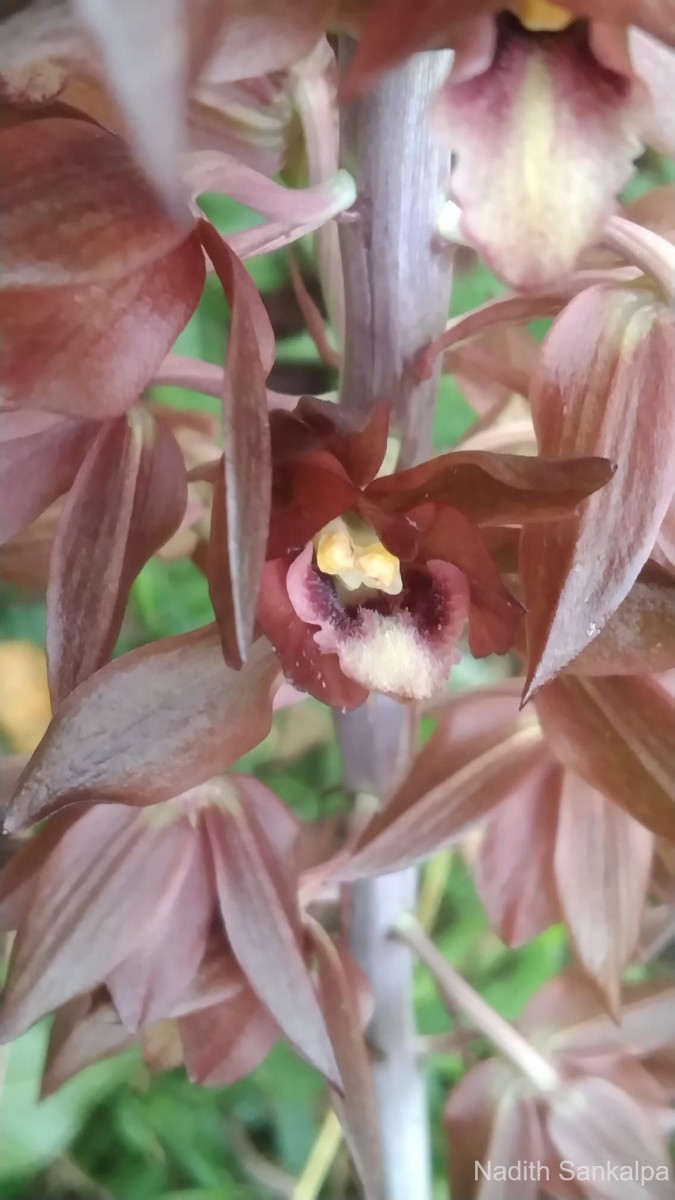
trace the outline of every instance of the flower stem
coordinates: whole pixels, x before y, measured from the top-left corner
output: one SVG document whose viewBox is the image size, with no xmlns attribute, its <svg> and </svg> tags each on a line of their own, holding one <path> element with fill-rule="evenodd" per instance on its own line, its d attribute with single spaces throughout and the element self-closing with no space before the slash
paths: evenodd
<svg viewBox="0 0 675 1200">
<path fill-rule="evenodd" d="M 341 163 L 357 178 L 356 220 L 339 224 L 345 291 L 345 340 L 340 386 L 340 403 L 365 418 L 383 399 L 392 405 L 392 433 L 399 439 L 398 467 L 406 466 L 429 456 L 440 360 L 424 381 L 409 368 L 422 348 L 441 334 L 448 316 L 452 277 L 452 250 L 436 236 L 436 221 L 444 200 L 449 161 L 432 137 L 427 117 L 430 98 L 451 67 L 450 51 L 417 54 L 386 74 L 360 99 L 342 108 L 340 129 Z M 375 1052 L 374 1075 L 379 1107 L 388 1200 L 428 1200 L 431 1196 L 430 1136 L 425 1083 L 417 1047 L 412 988 L 413 959 L 407 947 L 389 936 L 398 916 L 416 904 L 417 876 L 415 869 L 355 883 L 349 892 L 351 949 L 371 983 L 376 1008 L 367 1034 Z M 336 717 L 347 790 L 354 796 L 363 791 L 384 799 L 409 761 L 416 741 L 417 713 L 385 697 L 373 695 L 363 708 Z M 338 52 L 343 74 L 353 54 L 353 44 L 342 38 Z"/>
<path fill-rule="evenodd" d="M 441 994 L 452 1008 L 461 1010 L 476 1028 L 528 1079 L 540 1093 L 549 1093 L 556 1090 L 560 1082 L 557 1070 L 551 1062 L 483 998 L 474 989 L 443 956 L 426 933 L 415 916 L 410 913 L 399 914 L 395 927 L 396 936 L 414 951 L 431 973 Z"/>
<path fill-rule="evenodd" d="M 448 155 L 437 144 L 430 131 L 427 112 L 431 95 L 448 73 L 453 58 L 449 50 L 414 55 L 401 66 L 385 74 L 363 99 L 344 107 L 341 116 L 341 162 L 357 178 L 357 210 L 360 220 L 339 225 L 345 288 L 346 330 L 340 397 L 343 405 L 366 415 L 375 403 L 384 400 L 391 402 L 394 430 L 401 438 L 400 465 L 407 465 L 429 455 L 440 362 L 435 365 L 431 378 L 422 381 L 409 369 L 421 348 L 441 334 L 448 316 L 452 277 L 452 248 L 442 244 L 436 233 L 436 221 L 443 203 L 449 168 Z M 343 38 L 340 47 L 341 70 L 346 69 L 353 45 Z"/>
</svg>

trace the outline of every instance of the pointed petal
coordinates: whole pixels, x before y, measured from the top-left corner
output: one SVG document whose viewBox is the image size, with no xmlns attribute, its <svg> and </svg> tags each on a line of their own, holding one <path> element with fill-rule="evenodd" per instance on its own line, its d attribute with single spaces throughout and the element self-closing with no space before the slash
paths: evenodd
<svg viewBox="0 0 675 1200">
<path fill-rule="evenodd" d="M 535 704 L 547 743 L 560 761 L 654 832 L 672 840 L 675 831 L 675 700 L 653 676 L 619 676 L 586 680 L 564 675 L 539 693 Z"/>
<path fill-rule="evenodd" d="M 0 514 L 0 542 L 3 543 L 25 528 L 55 500 L 70 488 L 85 454 L 99 427 L 94 422 L 62 420 L 50 415 L 8 411 L 0 413 L 0 491 L 2 495 Z"/>
<path fill-rule="evenodd" d="M 183 1049 L 185 1066 L 189 1079 L 204 1086 L 222 1087 L 231 1085 L 250 1074 L 264 1059 L 280 1037 L 280 1030 L 242 976 L 240 987 L 232 996 L 218 1004 L 181 1017 L 177 1023 Z"/>
<path fill-rule="evenodd" d="M 225 440 L 225 493 L 227 508 L 227 577 L 238 655 L 238 665 L 247 658 L 252 639 L 256 606 L 267 543 L 271 501 L 271 455 L 268 411 L 265 381 L 274 360 L 274 335 L 260 295 L 242 264 L 213 227 L 203 220 L 199 224 L 202 242 L 218 274 L 231 308 L 231 319 L 223 386 L 223 409 Z M 232 648 L 229 636 L 225 641 L 225 649 Z"/>
<path fill-rule="evenodd" d="M 292 884 L 288 868 L 251 805 L 244 806 L 234 790 L 228 808 L 205 810 L 204 820 L 213 859 L 224 926 L 233 951 L 254 991 L 294 1046 L 333 1083 L 339 1086 L 340 1076 L 323 1017 L 304 956 L 296 889 Z"/>
<path fill-rule="evenodd" d="M 212 887 L 200 838 L 192 837 L 189 857 L 182 881 L 173 903 L 156 926 L 151 937 L 138 949 L 128 956 L 107 975 L 106 982 L 116 1010 L 125 1028 L 134 1033 L 142 1026 L 171 1016 L 176 1005 L 190 989 L 199 969 L 215 907 Z"/>
<path fill-rule="evenodd" d="M 185 97 L 187 82 L 186 12 L 179 0 L 145 0 L 141 5 L 134 0 L 75 0 L 75 9 L 93 40 L 124 118 L 135 155 L 175 216 L 187 216 L 187 206 L 180 173 L 180 155 L 184 147 Z"/>
<path fill-rule="evenodd" d="M 514 731 L 510 730 L 489 749 L 440 781 L 428 791 L 416 792 L 414 770 L 381 811 L 374 816 L 364 830 L 349 861 L 339 868 L 341 878 L 352 879 L 403 869 L 419 862 L 460 839 L 499 804 L 513 790 L 527 785 L 532 773 L 539 772 L 544 751 L 537 728 L 527 726 Z"/>
<path fill-rule="evenodd" d="M 619 1013 L 622 975 L 636 948 L 650 877 L 654 840 L 652 834 L 613 802 L 572 774 L 566 771 L 562 789 L 554 862 L 555 879 L 563 914 L 576 952 L 584 968 L 598 984 L 615 1014 Z"/>
<path fill-rule="evenodd" d="M 583 249 L 595 239 L 613 206 L 615 197 L 630 177 L 640 146 L 639 134 L 645 120 L 643 91 L 626 77 L 600 64 L 593 56 L 584 27 L 576 23 L 551 38 L 536 37 L 509 20 L 499 23 L 500 34 L 493 62 L 485 73 L 455 83 L 451 77 L 436 99 L 434 116 L 440 133 L 458 157 L 452 180 L 453 192 L 462 210 L 461 232 L 502 279 L 518 288 L 538 288 L 570 273 Z"/>
<path fill-rule="evenodd" d="M 344 1087 L 344 1096 L 333 1093 L 333 1102 L 342 1125 L 349 1148 L 366 1196 L 371 1200 L 385 1200 L 384 1172 L 377 1102 L 369 1057 L 363 1035 L 358 998 L 339 949 L 318 922 L 309 917 L 307 926 L 318 963 L 318 984 L 319 996 Z"/>
<path fill-rule="evenodd" d="M 475 884 L 491 924 L 505 944 L 511 947 L 523 945 L 560 920 L 560 908 L 553 881 L 553 863 L 558 817 L 558 799 L 561 783 L 561 769 L 544 760 L 496 809 L 490 818 L 480 844 L 474 867 Z"/>
<path fill-rule="evenodd" d="M 89 284 L 123 278 L 154 260 L 166 256 L 186 239 L 186 227 L 170 219 L 131 157 L 124 142 L 91 122 L 59 118 L 47 118 L 0 131 L 0 154 L 3 164 L 3 185 L 0 197 L 0 213 L 3 229 L 3 290 Z"/>
<path fill-rule="evenodd" d="M 42 1016 L 105 980 L 107 973 L 144 943 L 175 899 L 190 862 L 192 831 L 187 819 L 168 824 L 160 833 L 142 824 L 143 817 L 121 806 L 97 806 L 82 816 L 58 842 L 41 873 L 29 913 L 15 939 L 0 1011 L 0 1037 L 8 1039 L 18 1036 Z"/>
<path fill-rule="evenodd" d="M 601 457 L 549 458 L 502 454 L 478 451 L 453 451 L 391 476 L 383 476 L 373 481 L 365 491 L 365 496 L 389 510 L 406 511 L 418 504 L 431 500 L 451 505 L 479 524 L 517 524 L 566 516 L 573 512 L 585 497 L 603 487 L 613 477 L 612 463 Z"/>
<path fill-rule="evenodd" d="M 187 502 L 187 482 L 183 455 L 173 435 L 165 425 L 155 423 L 147 413 L 138 411 L 104 424 L 86 457 L 64 505 L 53 546 L 47 597 L 47 646 L 52 700 L 55 708 L 78 685 L 109 660 L 118 637 L 133 582 L 149 558 L 168 540 L 181 523 Z"/>
<path fill-rule="evenodd" d="M 71 802 L 92 799 L 144 804 L 168 799 L 223 771 L 266 736 L 272 721 L 272 698 L 280 673 L 275 655 L 264 642 L 258 642 L 246 667 L 237 673 L 227 670 L 221 658 L 217 629 L 213 625 L 139 648 L 107 665 L 75 690 L 59 709 L 19 783 L 5 821 L 10 832 Z"/>
<path fill-rule="evenodd" d="M 94 994 L 76 997 L 60 1008 L 52 1025 L 41 1083 L 40 1098 L 45 1099 L 54 1093 L 66 1082 L 88 1066 L 119 1053 L 133 1045 L 134 1039 L 118 1020 L 111 1004 Z"/>
<path fill-rule="evenodd" d="M 671 500 L 675 473 L 675 410 L 669 399 L 667 383 L 675 357 L 675 316 L 645 289 L 594 287 L 573 300 L 553 326 L 545 342 L 531 397 L 540 450 L 545 454 L 596 453 L 618 461 L 616 477 L 587 502 L 577 520 L 525 531 L 521 545 L 521 571 L 528 618 L 528 685 L 530 693 L 568 664 L 596 635 L 627 594 L 651 551 Z"/>
</svg>

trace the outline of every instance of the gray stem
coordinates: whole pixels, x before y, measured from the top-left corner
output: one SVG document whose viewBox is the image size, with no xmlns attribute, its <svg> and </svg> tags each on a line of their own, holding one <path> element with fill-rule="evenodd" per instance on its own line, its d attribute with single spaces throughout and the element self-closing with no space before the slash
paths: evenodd
<svg viewBox="0 0 675 1200">
<path fill-rule="evenodd" d="M 419 54 L 385 75 L 363 99 L 344 107 L 341 116 L 341 161 L 358 179 L 357 220 L 339 227 L 345 285 L 345 341 L 340 397 L 342 405 L 365 417 L 380 399 L 391 402 L 393 431 L 402 439 L 398 465 L 408 465 L 429 455 L 438 377 L 419 383 L 408 370 L 409 364 L 423 345 L 440 334 L 448 317 L 452 271 L 451 253 L 434 235 L 448 169 L 447 157 L 434 145 L 427 119 L 429 99 L 452 65 L 449 51 Z M 415 869 L 355 883 L 350 892 L 350 936 L 353 953 L 371 982 L 376 1008 L 367 1034 L 375 1054 L 374 1075 L 380 1113 L 388 1200 L 429 1200 L 432 1192 L 429 1120 L 424 1076 L 417 1049 L 412 987 L 413 962 L 409 949 L 389 936 L 400 914 L 415 906 L 417 886 Z M 384 798 L 411 759 L 417 721 L 413 708 L 374 694 L 362 708 L 336 717 L 348 792 Z M 340 44 L 340 64 L 343 72 L 354 47 L 345 39 Z"/>
<path fill-rule="evenodd" d="M 404 65 L 386 73 L 364 99 L 343 108 L 341 116 L 341 162 L 358 179 L 357 220 L 340 226 L 347 324 L 340 397 L 343 405 L 366 415 L 376 398 L 391 402 L 395 431 L 402 437 L 401 466 L 428 456 L 438 377 L 418 383 L 407 369 L 418 351 L 442 332 L 448 316 L 452 277 L 452 250 L 438 239 L 434 230 L 448 176 L 448 155 L 431 136 L 428 118 L 429 98 L 448 73 L 453 58 L 450 50 L 413 55 Z M 351 43 L 340 47 L 342 60 L 349 60 Z"/>
</svg>

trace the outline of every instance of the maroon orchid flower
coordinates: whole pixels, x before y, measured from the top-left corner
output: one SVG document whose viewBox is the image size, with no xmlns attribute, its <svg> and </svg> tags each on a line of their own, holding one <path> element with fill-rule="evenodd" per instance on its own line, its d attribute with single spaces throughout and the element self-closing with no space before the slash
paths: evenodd
<svg viewBox="0 0 675 1200">
<path fill-rule="evenodd" d="M 611 477 L 612 466 L 603 459 L 549 460 L 475 452 L 451 453 L 394 475 L 377 475 L 387 449 L 388 413 L 382 405 L 366 427 L 357 431 L 334 405 L 303 397 L 294 411 L 271 413 L 273 475 L 271 520 L 258 609 L 259 627 L 276 648 L 289 680 L 324 701 L 343 708 L 357 707 L 372 689 L 406 699 L 431 697 L 443 687 L 458 656 L 457 643 L 468 619 L 470 651 L 477 656 L 506 652 L 512 646 L 522 609 L 504 586 L 478 527 L 565 516 Z M 215 497 L 209 559 L 211 589 L 227 659 L 237 660 L 221 498 Z"/>
</svg>

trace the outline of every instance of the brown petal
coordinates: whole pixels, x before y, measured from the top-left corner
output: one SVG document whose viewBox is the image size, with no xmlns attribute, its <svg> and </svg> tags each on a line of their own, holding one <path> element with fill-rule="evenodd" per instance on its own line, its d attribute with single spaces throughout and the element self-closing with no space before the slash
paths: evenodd
<svg viewBox="0 0 675 1200">
<path fill-rule="evenodd" d="M 342 1125 L 367 1200 L 384 1200 L 385 1190 L 378 1108 L 368 1053 L 362 1032 L 359 1001 L 348 974 L 340 951 L 323 928 L 309 917 L 307 926 L 318 962 L 318 989 L 322 1007 L 344 1087 L 344 1096 L 333 1093 L 333 1102 Z"/>
<path fill-rule="evenodd" d="M 96 423 L 89 421 L 62 420 L 49 414 L 8 411 L 0 413 L 0 493 L 3 499 L 0 514 L 0 543 L 4 543 L 27 526 L 71 486 L 87 449 L 98 430 Z"/>
<path fill-rule="evenodd" d="M 488 1059 L 469 1070 L 452 1089 L 444 1113 L 444 1123 L 448 1137 L 450 1154 L 449 1173 L 452 1194 L 467 1200 L 473 1200 L 480 1189 L 476 1175 L 476 1162 L 483 1163 L 487 1160 L 492 1128 L 500 1096 L 513 1082 L 513 1073 L 496 1059 Z"/>
<path fill-rule="evenodd" d="M 615 479 L 586 503 L 577 519 L 525 531 L 521 545 L 521 570 L 528 617 L 528 687 L 530 693 L 553 677 L 589 644 L 628 593 L 651 550 L 672 497 L 675 468 L 675 410 L 670 402 L 667 381 L 672 371 L 675 353 L 675 316 L 647 290 L 594 287 L 575 298 L 556 321 L 544 343 L 531 397 L 540 450 L 545 454 L 596 453 L 618 461 Z"/>
<path fill-rule="evenodd" d="M 58 814 L 38 831 L 17 847 L 7 863 L 0 872 L 0 927 L 3 931 L 16 930 L 24 921 L 33 899 L 41 870 L 47 861 L 52 850 L 81 814 L 73 809 Z M 3 758 L 0 762 L 3 766 L 7 760 Z M 20 770 L 12 782 L 16 783 Z"/>
<path fill-rule="evenodd" d="M 558 1094 L 548 1120 L 548 1130 L 562 1160 L 588 1166 L 589 1172 L 594 1169 L 593 1197 L 615 1200 L 635 1200 L 645 1194 L 639 1178 L 640 1170 L 649 1166 L 655 1173 L 660 1166 L 665 1174 L 665 1182 L 649 1179 L 649 1196 L 659 1200 L 671 1200 L 675 1193 L 669 1179 L 669 1160 L 665 1140 L 660 1134 L 652 1112 L 642 1107 L 625 1092 L 606 1079 L 583 1078 L 570 1084 Z M 614 1165 L 621 1181 L 621 1167 L 628 1171 L 628 1179 L 618 1183 L 607 1173 L 607 1162 Z"/>
<path fill-rule="evenodd" d="M 262 1005 L 242 974 L 239 988 L 229 997 L 218 1004 L 181 1017 L 178 1026 L 184 1054 L 185 1067 L 190 1081 L 207 1086 L 228 1086 L 251 1073 L 262 1061 L 280 1037 L 279 1028 Z"/>
<path fill-rule="evenodd" d="M 672 840 L 675 836 L 675 700 L 659 683 L 657 678 L 648 676 L 618 676 L 586 680 L 564 675 L 537 694 L 536 708 L 548 745 L 559 760 L 653 831 Z"/>
<path fill-rule="evenodd" d="M 0 1011 L 0 1038 L 11 1039 L 28 1029 L 38 1019 L 75 996 L 99 984 L 114 967 L 146 941 L 176 898 L 190 861 L 193 832 L 185 817 L 156 831 L 138 814 L 121 806 L 96 806 L 75 822 L 54 847 L 40 875 L 30 910 L 16 937 Z"/>
<path fill-rule="evenodd" d="M 340 1076 L 324 1020 L 304 957 L 296 887 L 284 859 L 251 805 L 244 806 L 234 790 L 226 808 L 205 810 L 204 820 L 213 859 L 224 926 L 233 951 L 254 991 L 292 1044 L 335 1085 L 339 1086 Z"/>
<path fill-rule="evenodd" d="M 3 330 L 3 353 L 2 396 L 6 403 L 58 412 L 72 416 L 104 418 L 118 415 L 130 407 L 152 378 L 197 305 L 205 277 L 204 261 L 196 235 L 191 234 L 168 254 L 116 280 L 65 287 L 0 291 L 0 320 Z"/>
<path fill-rule="evenodd" d="M 636 948 L 650 875 L 653 851 L 653 835 L 612 801 L 570 772 L 564 772 L 554 860 L 555 880 L 562 910 L 576 952 L 584 968 L 598 984 L 615 1014 L 619 1012 L 622 975 Z"/>
<path fill-rule="evenodd" d="M 215 492 L 214 499 L 227 507 L 227 515 L 221 514 L 217 533 L 227 535 L 227 545 L 212 541 L 210 555 L 212 593 L 219 621 L 223 618 L 224 650 L 232 665 L 239 666 L 247 657 L 252 639 L 256 607 L 268 536 L 271 500 L 271 455 L 266 380 L 274 361 L 274 335 L 262 299 L 243 265 L 209 222 L 200 219 L 199 228 L 201 241 L 214 266 L 230 304 L 231 319 L 223 383 L 223 409 L 225 440 L 225 495 Z M 233 621 L 234 640 L 228 629 L 230 613 Z M 223 558 L 221 581 L 219 569 L 220 554 Z"/>
<path fill-rule="evenodd" d="M 504 732 L 503 738 L 465 765 L 439 782 L 428 791 L 418 794 L 405 783 L 367 825 L 350 859 L 340 870 L 340 878 L 351 879 L 396 870 L 415 864 L 464 836 L 468 830 L 495 808 L 512 790 L 524 786 L 533 772 L 538 772 L 544 752 L 538 730 L 531 726 Z"/>
<path fill-rule="evenodd" d="M 69 286 L 120 279 L 157 258 L 164 257 L 186 238 L 186 229 L 169 218 L 121 139 L 89 122 L 48 117 L 0 132 L 0 154 L 3 164 L 3 185 L 0 197 L 0 212 L 3 228 L 3 289 Z"/>
<path fill-rule="evenodd" d="M 154 929 L 151 939 L 123 960 L 105 979 L 116 1010 L 126 1029 L 135 1032 L 139 1027 L 172 1015 L 177 1003 L 190 990 L 202 960 L 215 905 L 212 885 L 200 838 L 193 837 L 190 858 L 174 903 Z"/>
<path fill-rule="evenodd" d="M 480 845 L 474 869 L 476 886 L 491 924 L 505 943 L 512 947 L 524 944 L 560 920 L 560 909 L 553 881 L 553 861 L 558 813 L 558 798 L 561 782 L 561 770 L 549 762 L 543 761 L 538 770 L 530 774 L 523 784 L 502 802 L 490 818 Z"/>
<path fill-rule="evenodd" d="M 598 457 L 546 458 L 492 453 L 481 451 L 454 451 L 391 476 L 382 476 L 367 487 L 366 496 L 388 509 L 404 512 L 428 499 L 451 505 L 479 524 L 517 524 L 568 516 L 590 494 L 603 487 L 612 478 L 614 467 L 607 459 Z"/>
<path fill-rule="evenodd" d="M 187 501 L 187 482 L 183 456 L 171 431 L 141 411 L 104 424 L 89 451 L 63 507 L 53 547 L 47 598 L 47 649 L 52 700 L 55 707 L 110 658 L 121 627 L 132 584 L 147 560 L 167 541 L 181 523 Z"/>
<path fill-rule="evenodd" d="M 52 1025 L 40 1090 L 40 1098 L 44 1099 L 51 1095 L 70 1079 L 88 1066 L 119 1053 L 133 1045 L 135 1039 L 121 1024 L 110 1002 L 99 992 L 74 998 L 60 1008 Z"/>
<path fill-rule="evenodd" d="M 257 643 L 249 663 L 237 674 L 223 664 L 215 625 L 145 646 L 113 661 L 77 688 L 60 707 L 43 740 L 25 770 L 7 814 L 6 826 L 10 832 L 74 801 L 93 799 L 144 805 L 167 799 L 221 772 L 265 737 L 272 721 L 272 696 L 279 678 L 278 662 L 266 642 Z"/>
</svg>

